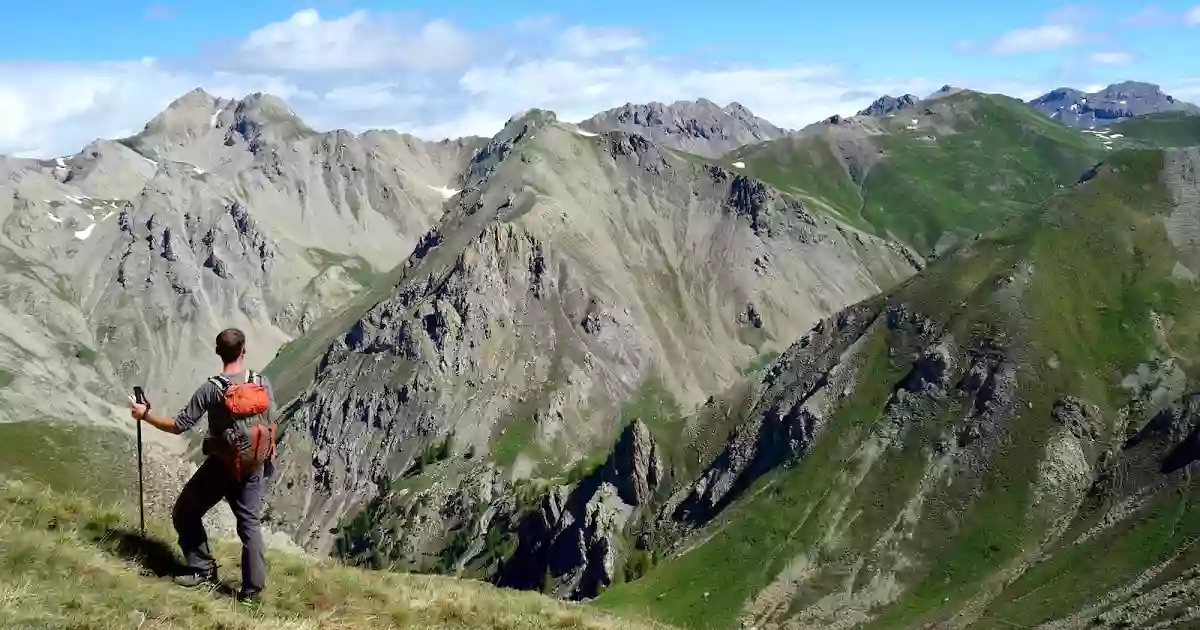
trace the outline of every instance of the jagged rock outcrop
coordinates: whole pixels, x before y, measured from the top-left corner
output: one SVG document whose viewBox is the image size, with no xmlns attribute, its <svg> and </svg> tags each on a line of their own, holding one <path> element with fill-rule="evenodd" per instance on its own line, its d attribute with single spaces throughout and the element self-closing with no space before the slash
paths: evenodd
<svg viewBox="0 0 1200 630">
<path fill-rule="evenodd" d="M 524 518 L 516 529 L 517 545 L 512 555 L 500 567 L 495 580 L 501 585 L 529 589 L 539 589 L 572 599 L 591 598 L 616 581 L 632 549 L 633 529 L 660 487 L 662 465 L 656 444 L 648 427 L 639 420 L 628 424 L 603 465 L 572 488 L 558 486 L 547 493 L 536 510 Z"/>
<path fill-rule="evenodd" d="M 635 420 L 626 427 L 602 469 L 600 475 L 603 481 L 613 486 L 621 500 L 632 506 L 648 505 L 654 499 L 654 495 L 663 477 L 662 462 L 649 428 L 641 421 Z"/>
<path fill-rule="evenodd" d="M 694 101 L 679 101 L 669 104 L 654 102 L 646 104 L 628 104 L 599 114 L 579 123 L 579 127 L 590 132 L 622 131 L 643 136 L 657 144 L 709 157 L 717 157 L 745 145 L 784 137 L 788 132 L 755 115 L 738 102 L 731 103 L 723 108 L 706 99 Z"/>
<path fill-rule="evenodd" d="M 888 95 L 881 96 L 866 108 L 857 113 L 861 116 L 884 116 L 897 113 L 916 106 L 920 99 L 916 96 L 909 93 L 899 97 L 895 97 Z"/>
</svg>

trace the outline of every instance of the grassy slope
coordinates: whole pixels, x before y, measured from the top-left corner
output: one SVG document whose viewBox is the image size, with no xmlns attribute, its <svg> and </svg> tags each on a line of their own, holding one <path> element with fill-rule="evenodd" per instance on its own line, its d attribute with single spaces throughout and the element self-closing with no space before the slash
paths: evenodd
<svg viewBox="0 0 1200 630">
<path fill-rule="evenodd" d="M 651 628 L 655 624 L 626 622 L 580 606 L 558 602 L 538 595 L 500 590 L 480 583 L 435 577 L 369 572 L 284 554 L 268 553 L 269 582 L 263 603 L 256 609 L 246 609 L 221 592 L 190 591 L 174 587 L 163 575 L 177 559 L 164 526 L 155 522 L 147 539 L 140 538 L 122 511 L 104 508 L 76 496 L 50 492 L 40 485 L 0 478 L 0 508 L 6 516 L 0 523 L 0 626 L 30 628 L 135 628 L 144 614 L 143 628 L 565 628 Z M 236 576 L 237 547 L 218 544 L 216 551 L 226 579 Z"/>
<path fill-rule="evenodd" d="M 870 628 L 907 628 L 947 619 L 972 596 L 995 570 L 1037 546 L 1049 523 L 1028 509 L 1034 488 L 1032 470 L 1043 455 L 1049 433 L 1049 410 L 1056 396 L 1071 393 L 1098 404 L 1108 418 L 1123 401 L 1113 375 L 1130 373 L 1154 346 L 1149 311 L 1170 314 L 1183 331 L 1197 318 L 1197 292 L 1170 279 L 1174 256 L 1156 214 L 1167 205 L 1166 191 L 1157 183 L 1163 156 L 1150 151 L 1112 154 L 1111 171 L 1047 204 L 1042 215 L 1017 222 L 1001 233 L 931 267 L 894 292 L 892 297 L 932 316 L 963 340 L 975 331 L 1002 332 L 1023 340 L 1018 385 L 1029 410 L 1010 421 L 1010 439 L 978 476 L 962 475 L 926 495 L 925 512 L 903 554 L 922 560 L 897 572 L 907 591 L 897 603 L 882 609 Z M 877 421 L 887 396 L 910 366 L 905 358 L 888 359 L 883 332 L 869 340 L 871 357 L 858 389 L 844 402 L 815 446 L 794 468 L 778 470 L 764 478 L 699 537 L 699 546 L 659 567 L 644 579 L 609 590 L 597 602 L 605 608 L 647 614 L 690 628 L 733 628 L 744 604 L 767 586 L 794 557 L 805 553 L 819 569 L 792 600 L 801 607 L 835 591 L 862 587 L 871 577 L 875 545 L 913 494 L 945 421 L 964 411 L 952 406 L 942 418 L 927 418 L 873 461 L 861 459 L 868 427 Z M 1137 534 L 1104 540 L 1090 549 L 1114 549 L 1112 556 L 1081 551 L 1063 555 L 1052 568 L 1040 568 L 1014 587 L 1029 592 L 1050 579 L 1073 596 L 1024 598 L 980 622 L 984 627 L 1013 614 L 1029 624 L 1063 614 L 1061 604 L 1101 595 L 1105 586 L 1144 568 L 1176 544 L 1192 517 L 1186 502 L 1167 502 Z M 1035 270 L 1021 309 L 1007 310 L 994 294 L 997 280 L 1014 272 L 1028 262 Z M 1173 526 L 1171 537 L 1153 522 L 1166 514 Z M 1117 570 L 1110 580 L 1094 580 L 1094 570 Z M 1051 356 L 1062 362 L 1063 369 L 1047 368 Z M 852 571 L 859 559 L 869 562 L 860 574 Z M 851 525 L 838 520 L 841 514 L 855 515 Z"/>
<path fill-rule="evenodd" d="M 89 493 L 110 501 L 136 500 L 137 464 L 136 445 L 131 437 L 116 430 L 96 426 L 53 422 L 27 421 L 0 424 L 0 472 L 37 481 L 59 491 Z"/>
<path fill-rule="evenodd" d="M 923 121 L 917 130 L 907 129 L 908 115 L 878 120 L 887 134 L 861 135 L 858 142 L 868 155 L 882 152 L 883 159 L 865 172 L 860 185 L 850 178 L 832 141 L 844 141 L 845 133 L 821 131 L 808 137 L 779 140 L 741 149 L 724 158 L 726 162 L 744 161 L 748 172 L 782 189 L 798 192 L 829 206 L 850 223 L 880 235 L 893 234 L 925 253 L 937 246 L 945 233 L 968 235 L 994 228 L 1007 218 L 1033 205 L 1062 185 L 1070 185 L 1101 153 L 1099 142 L 1037 114 L 1019 102 L 1003 96 L 966 92 L 929 103 L 935 114 L 923 114 L 924 104 L 911 115 Z M 928 125 L 932 123 L 942 129 L 933 133 Z"/>
<path fill-rule="evenodd" d="M 1200 145 L 1200 114 L 1191 114 L 1179 112 L 1168 112 L 1133 118 L 1117 123 L 1110 128 L 1112 132 L 1122 134 L 1130 141 L 1146 143 L 1152 146 L 1167 147 L 1183 147 Z"/>
</svg>

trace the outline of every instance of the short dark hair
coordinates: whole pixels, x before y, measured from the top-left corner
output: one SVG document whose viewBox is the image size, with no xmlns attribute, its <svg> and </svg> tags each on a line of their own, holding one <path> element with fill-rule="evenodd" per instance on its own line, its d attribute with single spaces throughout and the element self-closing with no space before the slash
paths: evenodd
<svg viewBox="0 0 1200 630">
<path fill-rule="evenodd" d="M 216 336 L 216 352 L 225 363 L 231 363 L 239 358 L 244 350 L 245 338 L 244 334 L 241 330 L 234 328 L 230 328 L 222 331 Z"/>
</svg>

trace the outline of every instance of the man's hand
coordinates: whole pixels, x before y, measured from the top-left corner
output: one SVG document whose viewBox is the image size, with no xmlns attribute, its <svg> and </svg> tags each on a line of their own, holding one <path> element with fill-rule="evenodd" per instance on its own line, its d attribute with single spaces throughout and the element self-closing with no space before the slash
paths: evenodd
<svg viewBox="0 0 1200 630">
<path fill-rule="evenodd" d="M 133 396 L 129 396 L 131 408 L 130 415 L 136 421 L 144 421 L 158 429 L 168 433 L 177 434 L 180 432 L 173 419 L 168 417 L 161 416 L 150 411 L 147 405 L 138 403 Z"/>
<path fill-rule="evenodd" d="M 143 420 L 148 410 L 148 406 L 137 402 L 134 396 L 129 396 L 129 399 L 131 407 L 131 417 L 136 421 Z"/>
</svg>

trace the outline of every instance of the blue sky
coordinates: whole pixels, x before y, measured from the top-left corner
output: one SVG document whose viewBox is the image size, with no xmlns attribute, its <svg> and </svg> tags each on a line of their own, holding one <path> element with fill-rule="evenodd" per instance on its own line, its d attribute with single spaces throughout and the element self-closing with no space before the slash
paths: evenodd
<svg viewBox="0 0 1200 630">
<path fill-rule="evenodd" d="M 263 90 L 284 97 L 302 117 L 318 128 L 392 127 L 430 138 L 492 132 L 514 113 L 529 107 L 547 107 L 572 121 L 624 102 L 706 97 L 723 104 L 734 99 L 779 124 L 795 128 L 834 113 L 851 113 L 882 92 L 924 94 L 946 83 L 1027 98 L 1062 84 L 1088 89 L 1127 78 L 1156 82 L 1180 98 L 1200 101 L 1200 70 L 1187 60 L 1200 58 L 1200 1 L 1100 2 L 1053 5 L 1023 0 L 1000 3 L 793 2 L 767 0 L 745 5 L 668 0 L 636 4 L 530 1 L 512 3 L 472 1 L 352 2 L 348 0 L 208 0 L 204 3 L 61 0 L 55 3 L 9 3 L 4 11 L 5 35 L 0 41 L 0 153 L 49 156 L 73 152 L 92 139 L 133 132 L 175 98 L 197 85 L 227 98 Z"/>
</svg>

